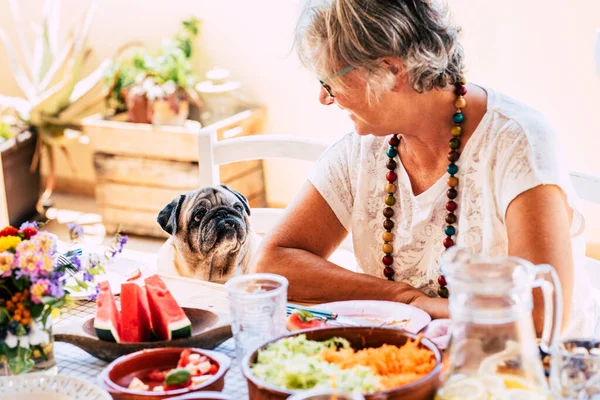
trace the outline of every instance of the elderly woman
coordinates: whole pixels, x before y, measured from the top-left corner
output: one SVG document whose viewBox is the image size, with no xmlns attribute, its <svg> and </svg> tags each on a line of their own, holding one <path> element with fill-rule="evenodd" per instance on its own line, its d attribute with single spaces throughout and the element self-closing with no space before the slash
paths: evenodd
<svg viewBox="0 0 600 400">
<path fill-rule="evenodd" d="M 290 281 L 289 296 L 296 301 L 319 302 L 354 299 L 390 300 L 410 304 L 427 311 L 434 318 L 448 317 L 447 284 L 440 270 L 440 259 L 446 248 L 457 245 L 485 255 L 509 255 L 524 258 L 536 264 L 545 263 L 555 266 L 562 284 L 565 310 L 584 307 L 586 293 L 585 282 L 576 268 L 584 264 L 583 220 L 555 135 L 547 120 L 538 112 L 488 88 L 465 82 L 463 49 L 458 40 L 458 29 L 449 24 L 445 9 L 434 0 L 327 0 L 306 8 L 298 26 L 297 45 L 302 62 L 317 74 L 322 84 L 318 98 L 322 104 L 342 108 L 354 123 L 355 131 L 344 136 L 327 151 L 312 170 L 306 185 L 287 211 L 284 219 L 264 240 L 257 260 L 257 270 L 285 275 Z M 327 260 L 350 232 L 360 273 L 352 272 Z M 539 327 L 543 314 L 540 294 L 534 292 L 534 319 Z"/>
</svg>

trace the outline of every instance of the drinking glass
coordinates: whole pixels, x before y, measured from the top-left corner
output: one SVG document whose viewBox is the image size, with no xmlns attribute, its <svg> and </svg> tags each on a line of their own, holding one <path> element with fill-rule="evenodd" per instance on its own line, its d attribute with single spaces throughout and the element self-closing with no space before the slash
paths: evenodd
<svg viewBox="0 0 600 400">
<path fill-rule="evenodd" d="M 557 342 L 553 348 L 551 358 L 550 382 L 553 398 L 559 400 L 600 400 L 600 339 L 566 339 Z"/>
<path fill-rule="evenodd" d="M 225 286 L 227 290 L 232 318 L 232 331 L 235 342 L 237 360 L 241 361 L 248 352 L 270 340 L 285 334 L 287 294 L 288 282 L 285 277 L 274 274 L 249 274 L 236 277 L 226 282 Z"/>
</svg>

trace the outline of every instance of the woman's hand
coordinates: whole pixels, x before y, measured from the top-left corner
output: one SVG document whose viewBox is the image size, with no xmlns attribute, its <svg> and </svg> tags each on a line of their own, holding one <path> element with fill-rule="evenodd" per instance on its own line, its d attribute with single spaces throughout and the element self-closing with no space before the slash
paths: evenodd
<svg viewBox="0 0 600 400">
<path fill-rule="evenodd" d="M 448 300 L 441 298 L 432 298 L 424 294 L 423 294 L 413 299 L 409 304 L 416 307 L 421 309 L 426 312 L 430 315 L 432 319 L 449 318 Z"/>
<path fill-rule="evenodd" d="M 425 296 L 422 292 L 405 283 L 393 282 L 366 274 L 352 272 L 328 261 L 329 257 L 345 238 L 347 233 L 331 208 L 310 182 L 304 188 L 297 199 L 289 206 L 283 219 L 263 240 L 255 261 L 255 270 L 283 275 L 289 280 L 288 296 L 290 300 L 308 303 L 319 303 L 346 300 L 379 300 L 396 301 L 409 304 L 418 297 Z M 444 306 L 438 306 L 437 301 L 425 304 L 440 317 L 444 315 Z"/>
</svg>

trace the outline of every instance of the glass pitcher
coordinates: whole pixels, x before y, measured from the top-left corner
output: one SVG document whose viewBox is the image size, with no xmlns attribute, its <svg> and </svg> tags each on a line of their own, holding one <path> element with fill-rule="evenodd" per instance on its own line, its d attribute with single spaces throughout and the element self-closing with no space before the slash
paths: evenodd
<svg viewBox="0 0 600 400">
<path fill-rule="evenodd" d="M 549 398 L 549 391 L 539 353 L 532 316 L 533 301 L 531 288 L 540 287 L 543 293 L 545 310 L 544 327 L 540 347 L 546 352 L 554 340 L 559 337 L 562 318 L 562 294 L 559 279 L 554 269 L 548 265 L 534 265 L 524 260 L 513 257 L 500 257 L 492 258 L 475 256 L 463 249 L 451 248 L 445 255 L 441 266 L 450 291 L 449 306 L 452 323 L 442 386 L 437 392 L 436 399 L 441 400 L 460 399 L 465 400 L 516 399 L 540 400 Z"/>
</svg>

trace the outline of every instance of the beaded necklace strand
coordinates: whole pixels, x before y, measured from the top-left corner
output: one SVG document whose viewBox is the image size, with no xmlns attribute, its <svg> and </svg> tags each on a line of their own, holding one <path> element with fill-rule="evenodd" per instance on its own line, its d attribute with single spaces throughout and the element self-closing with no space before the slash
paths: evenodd
<svg viewBox="0 0 600 400">
<path fill-rule="evenodd" d="M 456 163 L 460 157 L 460 152 L 462 128 L 465 118 L 462 110 L 467 106 L 464 96 L 467 92 L 466 82 L 464 78 L 455 84 L 455 93 L 457 97 L 455 101 L 456 112 L 453 116 L 453 126 L 451 130 L 452 137 L 449 142 L 450 151 L 447 156 L 449 163 L 447 170 L 449 177 L 447 181 L 448 189 L 446 193 L 448 200 L 445 206 L 447 213 L 445 220 L 446 224 L 443 228 L 444 237 L 443 244 L 445 250 L 455 245 L 453 238 L 456 234 L 457 217 L 455 212 L 457 208 L 456 199 L 458 195 L 458 179 L 456 175 L 459 169 Z M 395 272 L 392 267 L 393 261 L 393 247 L 392 243 L 394 238 L 392 231 L 395 225 L 391 218 L 394 216 L 394 206 L 396 202 L 395 194 L 397 190 L 396 182 L 398 178 L 396 171 L 397 163 L 395 159 L 398 154 L 398 148 L 400 141 L 398 134 L 393 134 L 389 140 L 389 147 L 386 152 L 388 158 L 385 190 L 387 194 L 384 201 L 385 206 L 383 213 L 385 218 L 383 225 L 385 231 L 382 238 L 384 242 L 382 249 L 384 254 L 382 261 L 384 267 L 383 274 L 388 280 L 393 281 Z M 438 295 L 443 298 L 448 298 L 449 294 L 445 277 L 441 274 L 438 278 Z"/>
</svg>

